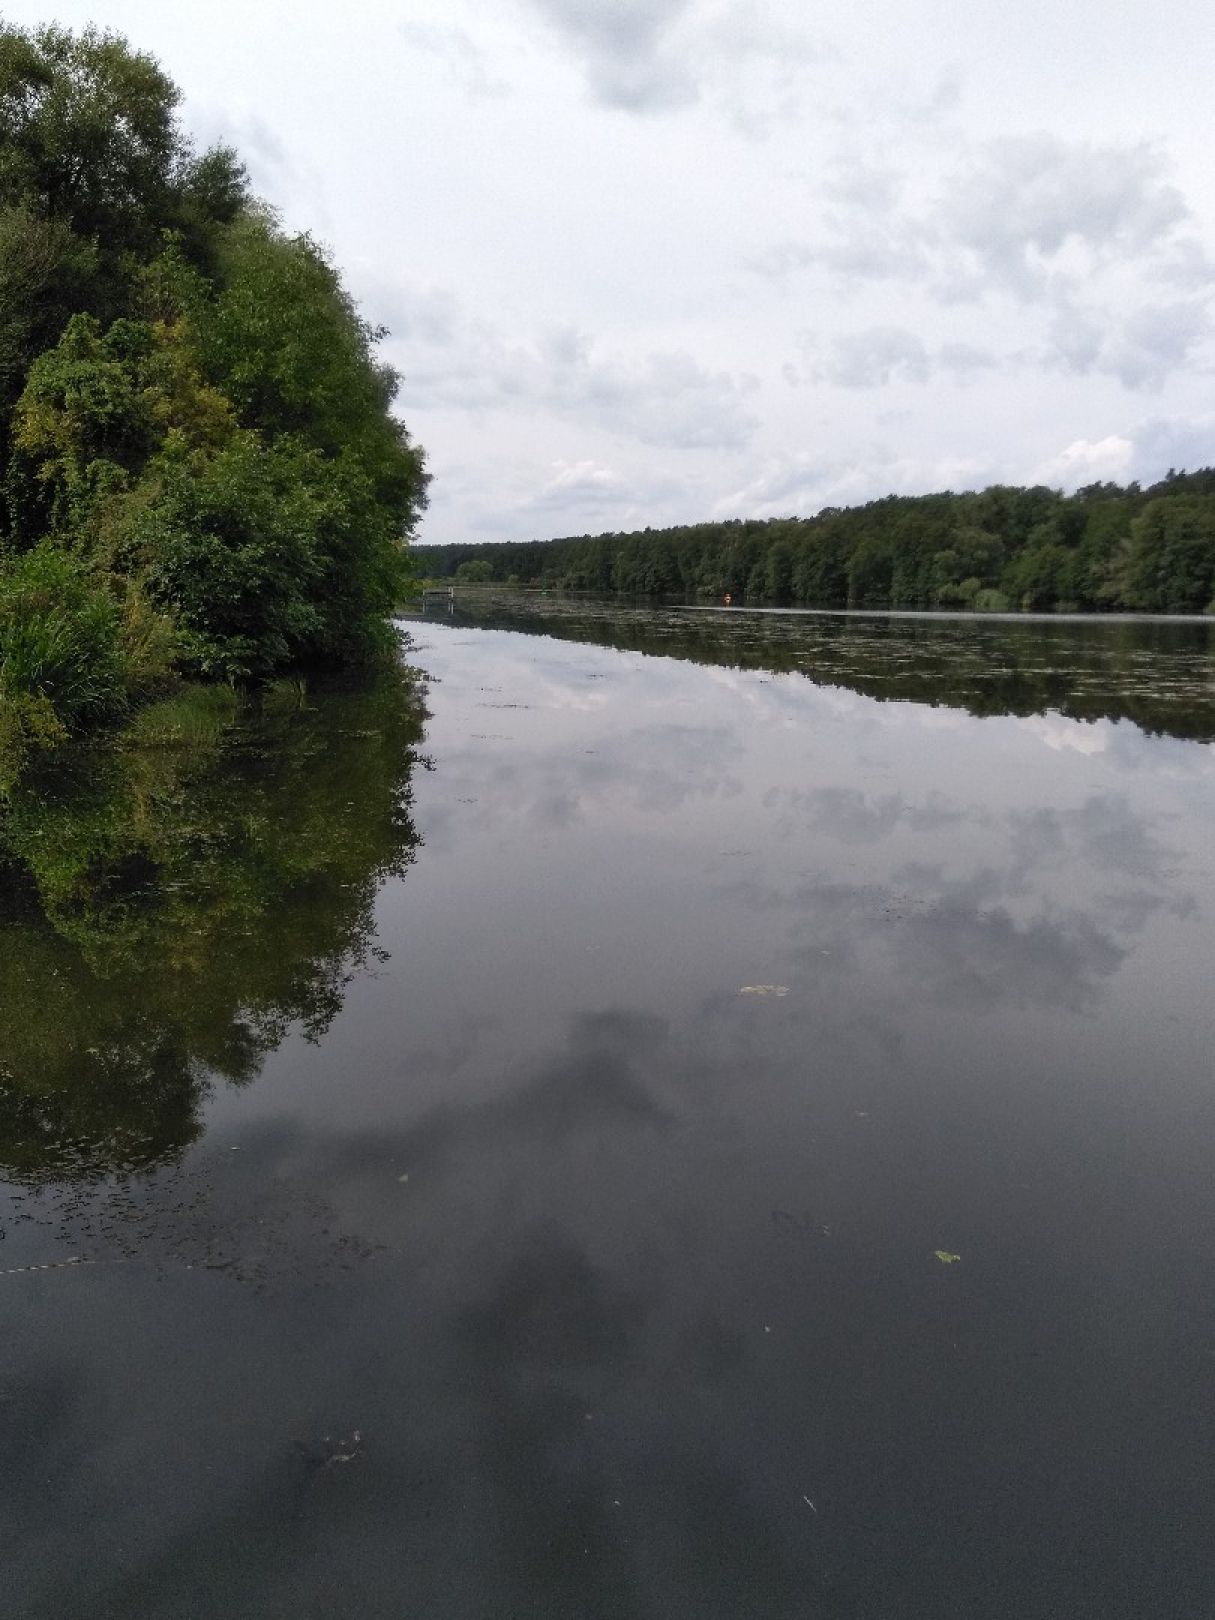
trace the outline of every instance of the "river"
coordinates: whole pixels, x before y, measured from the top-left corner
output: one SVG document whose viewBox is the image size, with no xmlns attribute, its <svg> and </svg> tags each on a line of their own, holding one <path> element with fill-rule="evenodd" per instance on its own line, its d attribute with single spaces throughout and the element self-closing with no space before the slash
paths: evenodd
<svg viewBox="0 0 1215 1620">
<path fill-rule="evenodd" d="M 188 745 L 96 748 L 15 795 L 0 842 L 0 1537 L 8 1615 L 172 1620 L 280 1616 L 823 1620 L 1203 1620 L 1215 1610 L 1215 1075 L 1215 626 L 793 617 L 487 599 L 409 627 L 408 677 L 368 691 L 284 690 Z"/>
</svg>

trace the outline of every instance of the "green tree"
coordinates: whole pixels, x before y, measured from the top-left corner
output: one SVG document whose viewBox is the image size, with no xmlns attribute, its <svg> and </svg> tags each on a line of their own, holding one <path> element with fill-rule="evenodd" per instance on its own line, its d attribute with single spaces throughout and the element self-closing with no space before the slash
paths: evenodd
<svg viewBox="0 0 1215 1620">
<path fill-rule="evenodd" d="M 80 237 L 97 242 L 108 259 L 154 247 L 160 227 L 176 220 L 183 191 L 205 192 L 207 168 L 195 175 L 193 154 L 177 123 L 178 89 L 150 56 L 132 50 L 119 35 L 89 27 L 78 35 L 53 25 L 27 31 L 0 27 L 0 203 L 25 205 L 44 218 L 62 220 Z"/>
<path fill-rule="evenodd" d="M 1151 501 L 1134 521 L 1122 571 L 1122 595 L 1128 605 L 1153 611 L 1203 611 L 1215 596 L 1215 497 L 1181 495 Z"/>
<path fill-rule="evenodd" d="M 493 578 L 494 572 L 492 562 L 484 559 L 479 560 L 471 560 L 461 563 L 456 570 L 455 577 L 459 583 L 470 584 L 489 583 Z"/>
</svg>

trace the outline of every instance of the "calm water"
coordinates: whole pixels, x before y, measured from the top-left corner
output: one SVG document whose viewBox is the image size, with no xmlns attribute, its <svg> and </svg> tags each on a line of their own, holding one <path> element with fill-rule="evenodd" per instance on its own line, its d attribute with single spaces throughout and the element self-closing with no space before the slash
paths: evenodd
<svg viewBox="0 0 1215 1620">
<path fill-rule="evenodd" d="M 0 1535 L 6 1615 L 61 1617 L 805 1617 L 910 1620 L 1208 1617 L 1215 1611 L 1215 1085 L 1215 659 L 1209 627 L 748 618 L 547 605 L 412 626 L 419 685 L 276 699 L 209 746 L 100 752 L 14 801 L 0 849 Z"/>
</svg>

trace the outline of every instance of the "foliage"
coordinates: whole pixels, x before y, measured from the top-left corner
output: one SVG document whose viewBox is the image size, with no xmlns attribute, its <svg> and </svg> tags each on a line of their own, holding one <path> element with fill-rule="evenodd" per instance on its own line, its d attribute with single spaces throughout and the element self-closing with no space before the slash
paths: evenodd
<svg viewBox="0 0 1215 1620">
<path fill-rule="evenodd" d="M 125 707 L 125 674 L 118 610 L 113 598 L 91 581 L 76 560 L 44 544 L 0 573 L 0 696 L 45 698 L 63 723 L 112 717 Z"/>
<path fill-rule="evenodd" d="M 0 23 L 0 594 L 14 602 L 54 552 L 70 567 L 73 595 L 59 616 L 36 612 L 21 636 L 8 624 L 2 735 L 47 741 L 157 695 L 175 674 L 254 682 L 303 664 L 346 666 L 372 659 L 396 644 L 386 620 L 411 585 L 407 542 L 426 497 L 423 458 L 391 411 L 397 379 L 374 352 L 382 332 L 364 321 L 324 251 L 310 237 L 285 235 L 268 212 L 250 199 L 239 158 L 223 145 L 198 155 L 177 121 L 178 90 L 154 61 L 108 31 L 18 30 Z"/>
<path fill-rule="evenodd" d="M 487 558 L 460 562 L 455 571 L 455 578 L 458 582 L 466 584 L 489 583 L 494 579 L 493 565 Z"/>
<path fill-rule="evenodd" d="M 996 486 L 982 492 L 887 498 L 848 510 L 828 509 L 815 517 L 712 523 L 521 544 L 465 544 L 418 548 L 418 562 L 430 576 L 488 579 L 621 595 L 748 599 L 826 607 L 964 609 L 993 612 L 1024 610 L 1205 612 L 1215 595 L 1215 469 L 1186 474 L 1173 472 L 1151 489 L 1096 484 L 1067 497 L 1051 489 Z"/>
</svg>

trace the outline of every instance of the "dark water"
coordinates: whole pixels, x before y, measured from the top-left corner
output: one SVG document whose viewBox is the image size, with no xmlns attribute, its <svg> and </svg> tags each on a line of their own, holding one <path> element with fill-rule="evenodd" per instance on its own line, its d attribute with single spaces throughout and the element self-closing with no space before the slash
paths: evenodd
<svg viewBox="0 0 1215 1620">
<path fill-rule="evenodd" d="M 565 608 L 501 631 L 459 622 L 413 626 L 424 686 L 274 700 L 207 746 L 106 750 L 17 796 L 0 842 L 0 1530 L 6 1613 L 16 1616 L 825 1617 L 866 1620 L 1206 1616 L 1215 1611 L 1215 1087 L 1215 767 L 1211 633 L 1204 627 L 726 620 Z"/>
</svg>

